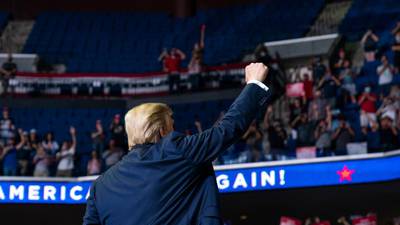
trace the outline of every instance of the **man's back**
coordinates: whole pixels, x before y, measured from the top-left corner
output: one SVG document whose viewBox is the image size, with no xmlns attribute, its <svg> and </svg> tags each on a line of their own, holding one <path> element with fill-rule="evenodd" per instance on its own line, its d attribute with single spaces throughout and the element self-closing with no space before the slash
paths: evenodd
<svg viewBox="0 0 400 225">
<path fill-rule="evenodd" d="M 102 224 L 173 224 L 177 225 L 196 224 L 203 224 L 201 220 L 214 221 L 206 224 L 220 224 L 217 202 L 217 191 L 214 172 L 211 163 L 197 165 L 184 158 L 182 153 L 177 151 L 172 140 L 183 138 L 179 133 L 172 133 L 160 143 L 151 145 L 144 145 L 136 146 L 122 161 L 112 168 L 103 176 L 96 181 L 95 190 L 96 196 L 105 196 L 96 198 L 96 205 Z"/>
<path fill-rule="evenodd" d="M 154 144 L 136 145 L 122 160 L 94 182 L 87 203 L 86 213 L 84 217 L 84 225 L 96 224 L 119 225 L 187 225 L 191 224 L 206 225 L 220 225 L 218 201 L 218 191 L 212 166 L 212 162 L 225 150 L 242 136 L 258 113 L 265 108 L 269 96 L 268 87 L 256 80 L 248 80 L 254 77 L 264 81 L 266 69 L 262 64 L 246 66 L 246 79 L 248 83 L 240 95 L 234 102 L 219 124 L 199 134 L 187 136 L 174 132 L 165 135 Z M 134 132 L 146 132 L 146 129 L 141 130 L 131 127 Z M 132 117 L 127 126 L 135 123 L 134 117 Z M 247 74 L 253 74 L 256 76 L 247 76 Z M 137 115 L 135 110 L 132 115 Z"/>
</svg>

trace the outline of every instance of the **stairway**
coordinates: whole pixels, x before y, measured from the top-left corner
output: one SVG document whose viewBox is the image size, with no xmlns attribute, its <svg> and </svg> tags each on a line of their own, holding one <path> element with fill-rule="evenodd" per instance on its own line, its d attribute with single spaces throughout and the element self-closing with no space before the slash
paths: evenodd
<svg viewBox="0 0 400 225">
<path fill-rule="evenodd" d="M 320 35 L 336 33 L 338 32 L 338 28 L 341 22 L 350 8 L 352 1 L 348 0 L 347 1 L 333 2 L 327 3 L 315 22 L 306 36 L 316 36 Z"/>
<path fill-rule="evenodd" d="M 8 52 L 19 53 L 21 52 L 28 37 L 33 27 L 34 23 L 34 21 L 9 21 L 0 38 L 0 52 Z"/>
</svg>

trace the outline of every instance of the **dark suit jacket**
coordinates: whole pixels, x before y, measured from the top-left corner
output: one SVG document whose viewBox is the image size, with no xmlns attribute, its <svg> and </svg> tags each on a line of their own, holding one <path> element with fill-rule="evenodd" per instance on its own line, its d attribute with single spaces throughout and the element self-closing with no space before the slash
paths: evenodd
<svg viewBox="0 0 400 225">
<path fill-rule="evenodd" d="M 255 84 L 248 84 L 234 102 L 225 116 L 219 124 L 199 134 L 188 136 L 175 132 L 168 135 L 155 144 L 136 145 L 122 160 L 97 179 L 92 185 L 90 195 L 87 201 L 87 206 L 83 224 L 132 225 L 218 225 L 223 224 L 219 216 L 218 192 L 212 162 L 223 151 L 241 137 L 257 114 L 266 104 L 269 93 Z"/>
</svg>

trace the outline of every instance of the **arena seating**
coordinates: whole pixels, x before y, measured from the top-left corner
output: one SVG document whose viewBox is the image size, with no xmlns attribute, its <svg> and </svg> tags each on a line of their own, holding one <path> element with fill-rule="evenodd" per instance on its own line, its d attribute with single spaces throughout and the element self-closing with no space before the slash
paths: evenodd
<svg viewBox="0 0 400 225">
<path fill-rule="evenodd" d="M 52 131 L 58 141 L 69 140 L 68 130 L 70 126 L 75 126 L 79 133 L 78 138 L 78 152 L 84 153 L 91 151 L 91 143 L 90 134 L 94 129 L 96 120 L 101 119 L 104 129 L 107 129 L 114 115 L 117 114 L 124 115 L 126 109 L 110 108 L 82 108 L 78 109 L 74 108 L 69 109 L 57 108 L 35 108 L 31 109 L 25 108 L 10 108 L 10 114 L 14 120 L 16 127 L 21 128 L 26 131 L 32 129 L 36 129 L 39 134 L 44 135 L 47 131 Z M 176 129 L 181 132 L 187 131 L 193 133 L 197 133 L 194 122 L 197 117 L 202 123 L 204 129 L 211 127 L 218 118 L 220 112 L 227 109 L 232 101 L 230 100 L 222 100 L 220 101 L 215 101 L 195 103 L 179 104 L 170 105 L 174 112 L 174 118 L 176 121 Z M 30 119 L 26 119 L 27 114 L 29 114 Z"/>
<path fill-rule="evenodd" d="M 70 140 L 69 131 L 69 126 L 75 126 L 79 133 L 78 137 L 78 152 L 91 152 L 91 141 L 90 134 L 94 129 L 96 119 L 101 119 L 105 130 L 107 129 L 112 119 L 115 114 L 124 114 L 123 110 L 113 108 L 91 109 L 87 108 L 75 109 L 30 108 L 10 108 L 10 114 L 14 120 L 14 122 L 17 127 L 29 132 L 30 129 L 36 129 L 40 136 L 45 134 L 45 133 L 50 131 L 54 133 L 56 140 L 60 142 L 66 140 Z M 29 113 L 29 119 L 25 118 Z"/>
<path fill-rule="evenodd" d="M 346 36 L 350 40 L 355 40 L 360 38 L 365 33 L 367 29 L 371 29 L 378 34 L 381 32 L 392 28 L 395 23 L 400 20 L 400 1 L 394 0 L 382 0 L 378 1 L 372 0 L 354 0 L 351 8 L 347 14 L 340 27 L 340 32 Z"/>
<path fill-rule="evenodd" d="M 34 28 L 24 48 L 24 53 L 37 53 L 49 63 L 66 63 L 69 72 L 108 72 L 117 73 L 159 71 L 162 65 L 156 59 L 164 47 L 168 48 L 175 47 L 182 49 L 190 58 L 192 47 L 199 37 L 199 29 L 202 24 L 206 24 L 206 49 L 204 58 L 206 65 L 215 65 L 239 60 L 244 51 L 252 51 L 259 42 L 301 37 L 306 33 L 324 4 L 323 0 L 302 1 L 282 0 L 271 0 L 263 3 L 252 5 L 199 11 L 196 16 L 184 19 L 173 18 L 164 13 L 94 13 L 50 12 L 42 14 L 37 18 Z M 187 66 L 188 58 L 183 64 Z"/>
<path fill-rule="evenodd" d="M 9 18 L 9 14 L 5 12 L 0 12 L 0 34 L 5 27 Z"/>
</svg>

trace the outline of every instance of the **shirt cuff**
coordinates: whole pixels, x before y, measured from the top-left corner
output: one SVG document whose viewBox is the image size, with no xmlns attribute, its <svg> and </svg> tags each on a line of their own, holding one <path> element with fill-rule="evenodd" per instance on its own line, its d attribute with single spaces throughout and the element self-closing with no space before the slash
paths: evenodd
<svg viewBox="0 0 400 225">
<path fill-rule="evenodd" d="M 252 83 L 257 85 L 261 88 L 266 91 L 270 90 L 269 89 L 265 84 L 257 80 L 251 80 L 247 82 L 247 84 L 251 84 Z"/>
</svg>

